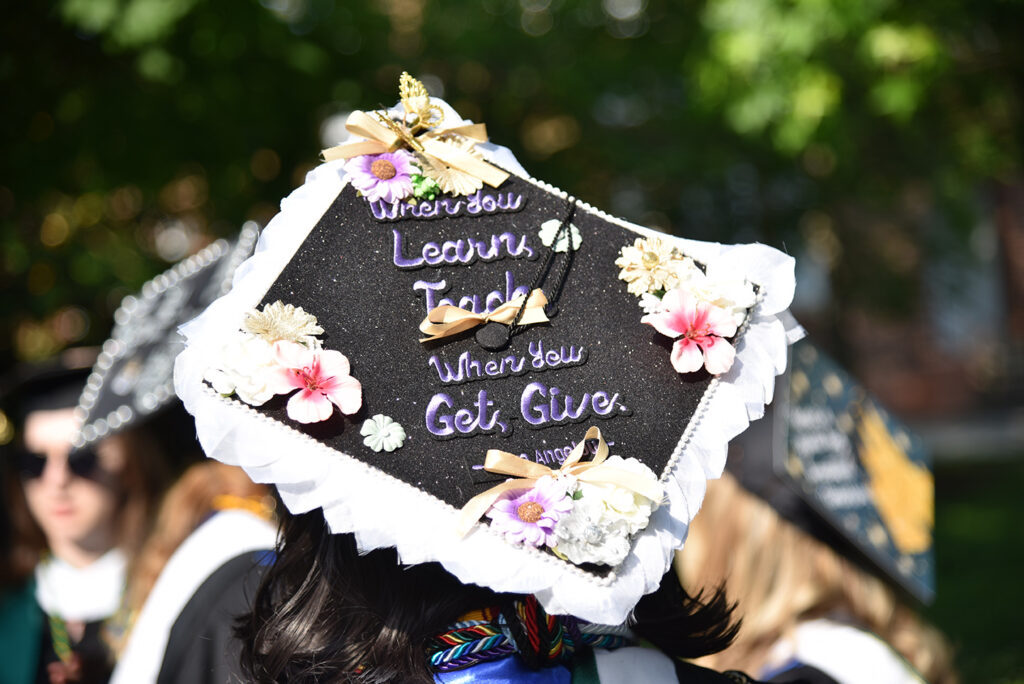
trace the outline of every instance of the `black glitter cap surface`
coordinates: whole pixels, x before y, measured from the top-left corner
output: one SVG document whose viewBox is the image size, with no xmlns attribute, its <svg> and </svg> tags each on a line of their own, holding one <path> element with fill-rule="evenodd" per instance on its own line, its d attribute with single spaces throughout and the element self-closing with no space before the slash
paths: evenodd
<svg viewBox="0 0 1024 684">
<path fill-rule="evenodd" d="M 631 244 L 639 235 L 597 212 L 580 209 L 572 221 L 583 237 L 558 302 L 558 313 L 547 323 L 529 326 L 513 337 L 507 349 L 493 353 L 481 347 L 472 332 L 423 344 L 418 326 L 432 306 L 447 298 L 457 305 L 495 305 L 525 291 L 536 275 L 545 248 L 537 235 L 542 223 L 565 216 L 567 197 L 515 176 L 489 194 L 515 198 L 519 210 L 429 218 L 379 219 L 370 204 L 349 185 L 344 188 L 263 298 L 262 304 L 284 301 L 317 316 L 325 348 L 340 350 L 351 362 L 351 374 L 362 383 L 363 405 L 358 415 L 344 416 L 337 412 L 325 423 L 307 427 L 288 419 L 281 396 L 257 410 L 458 507 L 504 478 L 481 470 L 487 449 L 498 448 L 556 468 L 590 425 L 600 426 L 614 454 L 637 458 L 662 475 L 712 379 L 705 371 L 680 376 L 669 362 L 671 341 L 639 321 L 643 313 L 614 264 L 621 248 Z M 402 425 L 407 437 L 401 450 L 376 453 L 364 445 L 359 425 L 374 414 L 385 414 Z M 470 242 L 489 246 L 466 264 L 456 260 Z"/>
</svg>

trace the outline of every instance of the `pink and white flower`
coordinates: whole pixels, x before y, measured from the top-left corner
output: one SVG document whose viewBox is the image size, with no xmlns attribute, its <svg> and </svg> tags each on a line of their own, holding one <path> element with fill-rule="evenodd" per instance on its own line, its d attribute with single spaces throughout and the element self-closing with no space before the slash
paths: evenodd
<svg viewBox="0 0 1024 684">
<path fill-rule="evenodd" d="M 737 325 L 731 313 L 712 304 L 700 300 L 689 292 L 681 288 L 675 288 L 666 293 L 662 301 L 663 311 L 643 316 L 641 322 L 650 325 L 662 334 L 675 339 L 671 355 L 672 366 L 681 374 L 699 370 L 703 365 L 713 376 L 725 373 L 732 367 L 735 357 L 735 350 L 726 338 L 736 335 Z"/>
<path fill-rule="evenodd" d="M 346 357 L 336 350 L 311 349 L 293 342 L 282 341 L 274 344 L 275 360 L 279 366 L 272 379 L 274 394 L 286 394 L 296 389 L 301 390 L 291 397 L 287 404 L 287 413 L 290 418 L 301 423 L 321 422 L 330 418 L 336 405 L 345 414 L 355 414 L 361 406 L 361 384 L 349 374 L 350 366 Z"/>
<path fill-rule="evenodd" d="M 486 514 L 491 520 L 490 526 L 514 543 L 525 543 L 536 547 L 554 544 L 554 528 L 559 519 L 572 509 L 572 502 L 567 494 L 564 484 L 548 476 L 538 478 L 533 488 L 526 490 L 516 490 L 505 495 L 493 504 Z"/>
<path fill-rule="evenodd" d="M 361 192 L 369 202 L 380 201 L 390 204 L 404 199 L 413 193 L 412 175 L 420 172 L 414 165 L 415 156 L 404 150 L 399 149 L 394 151 L 373 155 L 363 155 L 351 158 L 344 166 L 353 186 Z"/>
</svg>

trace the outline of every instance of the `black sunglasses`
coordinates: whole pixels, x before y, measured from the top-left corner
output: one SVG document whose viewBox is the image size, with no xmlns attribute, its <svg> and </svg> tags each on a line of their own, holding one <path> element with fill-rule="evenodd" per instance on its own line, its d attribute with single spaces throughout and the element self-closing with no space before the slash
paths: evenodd
<svg viewBox="0 0 1024 684">
<path fill-rule="evenodd" d="M 98 454 L 93 449 L 79 449 L 68 455 L 68 467 L 72 474 L 78 477 L 87 478 L 93 478 L 99 468 Z M 23 479 L 34 479 L 42 476 L 47 462 L 47 456 L 22 449 L 19 454 L 19 469 Z"/>
</svg>

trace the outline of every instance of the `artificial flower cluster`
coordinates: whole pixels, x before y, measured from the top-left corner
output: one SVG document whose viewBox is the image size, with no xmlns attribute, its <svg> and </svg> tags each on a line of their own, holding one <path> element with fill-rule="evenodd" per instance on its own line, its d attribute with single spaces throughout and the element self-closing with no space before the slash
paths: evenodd
<svg viewBox="0 0 1024 684">
<path fill-rule="evenodd" d="M 629 554 L 632 536 L 647 526 L 652 512 L 660 503 L 625 487 L 609 482 L 589 482 L 557 472 L 553 475 L 540 477 L 530 489 L 510 491 L 496 501 L 487 512 L 491 527 L 515 543 L 548 548 L 558 556 L 575 564 L 590 563 L 615 567 Z M 606 465 L 627 471 L 652 483 L 657 483 L 657 478 L 648 467 L 636 459 L 612 456 L 603 461 Z"/>
<path fill-rule="evenodd" d="M 287 416 L 300 423 L 313 423 L 330 419 L 336 406 L 343 414 L 355 414 L 361 406 L 361 384 L 350 375 L 349 360 L 338 351 L 324 349 L 316 336 L 324 332 L 314 316 L 297 307 L 278 301 L 247 313 L 240 330 L 230 336 L 218 350 L 203 377 L 216 391 L 226 396 L 234 395 L 247 404 L 260 407 L 273 396 L 297 392 L 287 401 Z"/>
<path fill-rule="evenodd" d="M 690 373 L 705 367 L 713 376 L 725 373 L 733 366 L 736 351 L 728 340 L 734 336 L 756 298 L 755 290 L 749 282 L 713 263 L 703 268 L 664 239 L 653 236 L 635 239 L 634 245 L 623 247 L 614 264 L 620 268 L 619 278 L 627 282 L 627 290 L 640 298 L 640 305 L 645 313 L 640 322 L 653 326 L 659 333 L 675 339 L 670 361 L 678 373 Z"/>
<path fill-rule="evenodd" d="M 392 118 L 384 112 L 377 112 L 369 117 L 361 112 L 354 112 L 346 126 L 355 134 L 373 141 L 368 152 L 365 142 L 346 144 L 325 151 L 325 159 L 338 157 L 347 159 L 345 169 L 353 186 L 370 202 L 396 203 L 401 201 L 434 200 L 441 192 L 457 196 L 471 194 L 481 189 L 484 183 L 499 184 L 508 175 L 485 161 L 475 144 L 486 140 L 483 126 L 462 126 L 443 128 L 444 112 L 439 106 L 432 104 L 425 86 L 406 72 L 400 76 L 399 89 L 403 110 L 402 118 Z"/>
</svg>

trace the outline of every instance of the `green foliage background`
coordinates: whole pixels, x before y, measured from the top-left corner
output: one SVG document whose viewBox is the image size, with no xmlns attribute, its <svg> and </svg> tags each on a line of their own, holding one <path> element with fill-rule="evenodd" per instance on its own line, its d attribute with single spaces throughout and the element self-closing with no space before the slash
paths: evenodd
<svg viewBox="0 0 1024 684">
<path fill-rule="evenodd" d="M 398 74 L 404 69 L 423 79 L 466 117 L 486 123 L 492 139 L 511 148 L 532 174 L 626 218 L 697 239 L 763 241 L 823 264 L 833 279 L 829 323 L 838 329 L 852 311 L 907 317 L 919 309 L 921 271 L 931 258 L 970 254 L 970 237 L 988 210 L 988 191 L 994 184 L 1016 182 L 1021 172 L 1024 4 L 1017 0 L 897 2 L 893 0 L 448 0 L 61 0 L 8 4 L 0 30 L 0 137 L 3 153 L 0 163 L 0 363 L 50 356 L 65 346 L 103 341 L 118 301 L 173 260 L 251 219 L 265 222 L 318 158 L 323 123 L 339 113 L 396 102 Z"/>
<path fill-rule="evenodd" d="M 464 116 L 487 122 L 492 138 L 512 148 L 533 174 L 628 218 L 701 239 L 764 241 L 825 262 L 833 277 L 835 321 L 854 306 L 899 315 L 917 307 L 919 265 L 934 251 L 963 250 L 988 184 L 1020 173 L 1022 3 L 867 0 L 712 0 L 690 3 L 644 0 L 385 0 L 359 3 L 330 0 L 64 0 L 56 3 L 15 3 L 2 24 L 3 158 L 0 164 L 0 239 L 3 245 L 0 358 L 41 357 L 67 344 L 102 340 L 115 302 L 164 266 L 160 238 L 170 225 L 185 233 L 191 251 L 212 237 L 232 233 L 247 217 L 265 221 L 318 157 L 321 124 L 332 114 L 395 102 L 397 74 L 404 69 L 444 87 L 444 95 Z"/>
</svg>

